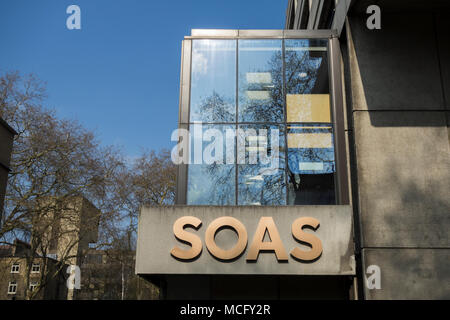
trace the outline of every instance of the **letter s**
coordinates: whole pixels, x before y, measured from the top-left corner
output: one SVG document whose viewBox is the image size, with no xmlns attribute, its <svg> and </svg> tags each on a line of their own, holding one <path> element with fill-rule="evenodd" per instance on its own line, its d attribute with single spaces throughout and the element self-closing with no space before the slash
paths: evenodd
<svg viewBox="0 0 450 320">
<path fill-rule="evenodd" d="M 304 232 L 302 229 L 306 226 L 312 227 L 315 231 L 319 227 L 320 223 L 317 219 L 310 217 L 303 217 L 295 220 L 292 225 L 292 234 L 294 238 L 300 242 L 305 244 L 311 247 L 311 251 L 305 251 L 301 250 L 297 247 L 292 250 L 290 254 L 297 260 L 306 261 L 312 261 L 320 257 L 322 253 L 322 244 L 320 239 L 314 235 L 309 233 Z"/>
<path fill-rule="evenodd" d="M 188 232 L 184 230 L 184 226 L 191 226 L 197 230 L 202 224 L 201 220 L 195 217 L 191 216 L 186 216 L 180 218 L 176 220 L 173 226 L 173 231 L 176 238 L 180 241 L 187 244 L 191 245 L 192 248 L 187 250 L 180 249 L 179 247 L 175 247 L 170 251 L 171 255 L 178 259 L 185 260 L 190 260 L 195 258 L 199 256 L 202 251 L 202 243 L 200 238 L 196 235 Z"/>
</svg>

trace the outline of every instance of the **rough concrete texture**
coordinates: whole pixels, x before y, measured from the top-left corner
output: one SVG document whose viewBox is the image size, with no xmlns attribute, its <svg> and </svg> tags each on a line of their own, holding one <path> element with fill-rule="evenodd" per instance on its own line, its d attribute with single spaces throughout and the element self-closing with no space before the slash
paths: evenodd
<svg viewBox="0 0 450 320">
<path fill-rule="evenodd" d="M 450 145 L 450 111 L 447 111 L 446 114 L 447 123 L 448 139 Z"/>
<path fill-rule="evenodd" d="M 355 275 L 354 267 L 352 227 L 352 212 L 350 206 L 331 206 L 322 206 L 220 206 L 175 206 L 142 208 L 139 219 L 136 264 L 136 274 L 223 274 L 310 275 Z M 287 262 L 278 262 L 273 252 L 260 252 L 257 262 L 247 262 L 246 257 L 258 223 L 261 217 L 273 217 L 281 239 L 288 255 L 293 248 L 297 247 L 308 252 L 309 248 L 297 242 L 293 237 L 291 231 L 291 224 L 299 217 L 312 217 L 320 220 L 320 226 L 316 231 L 310 230 L 304 231 L 315 234 L 321 241 L 323 249 L 322 255 L 314 262 L 300 262 L 290 257 Z M 216 259 L 209 253 L 205 245 L 204 238 L 205 231 L 210 223 L 217 217 L 229 216 L 237 218 L 245 226 L 248 236 L 247 247 L 242 256 L 232 261 L 223 262 Z M 204 250 L 196 260 L 187 262 L 177 260 L 169 254 L 174 245 L 184 249 L 190 248 L 176 239 L 172 231 L 174 222 L 179 218 L 184 216 L 193 216 L 198 218 L 203 222 L 198 231 L 188 228 L 188 232 L 196 233 L 202 240 Z M 219 247 L 229 249 L 234 246 L 237 240 L 236 234 L 230 230 L 224 230 L 216 233 L 216 242 Z"/>
<path fill-rule="evenodd" d="M 375 265 L 379 266 L 381 275 L 380 289 L 369 289 L 366 284 L 365 291 L 365 297 L 370 300 L 385 299 L 450 299 L 450 273 L 448 272 L 450 268 L 450 250 L 436 249 L 363 249 L 364 270 L 371 265 Z M 370 273 L 366 273 L 368 278 L 374 275 Z"/>
<path fill-rule="evenodd" d="M 436 14 L 436 21 L 437 39 L 439 51 L 439 55 L 441 68 L 442 81 L 445 97 L 445 101 L 446 109 L 450 111 L 450 43 L 449 39 L 450 29 L 450 12 L 443 12 Z"/>
<path fill-rule="evenodd" d="M 433 13 L 416 13 L 414 14 L 383 14 L 381 30 L 369 30 L 366 26 L 365 15 L 349 17 L 354 48 L 354 52 L 349 48 L 351 57 L 355 58 L 350 61 L 351 67 L 353 106 L 354 110 L 444 110 L 443 88 L 441 80 L 441 70 L 439 61 Z M 441 50 L 445 50 L 444 45 Z"/>
<path fill-rule="evenodd" d="M 354 112 L 356 148 L 358 163 L 358 181 L 363 243 L 363 247 L 435 247 L 446 248 L 450 247 L 448 231 L 450 227 L 450 152 L 445 112 L 370 112 Z M 385 126 L 375 127 L 371 123 L 374 119 L 378 123 L 391 125 L 394 118 L 396 126 Z"/>
<path fill-rule="evenodd" d="M 449 298 L 449 263 L 450 247 L 448 231 L 450 227 L 450 140 L 448 111 L 450 88 L 450 43 L 448 39 L 450 27 L 448 10 L 433 10 L 440 6 L 435 0 L 432 6 L 416 0 L 418 10 L 412 10 L 413 5 L 408 0 L 408 6 L 391 6 L 394 2 L 380 1 L 382 11 L 381 30 L 369 30 L 366 26 L 367 15 L 362 11 L 353 12 L 346 24 L 348 68 L 353 116 L 353 133 L 357 164 L 352 165 L 356 171 L 359 202 L 359 213 L 363 252 L 363 270 L 370 265 L 377 265 L 381 267 L 382 278 L 380 290 L 365 290 L 366 299 L 420 299 Z"/>
</svg>

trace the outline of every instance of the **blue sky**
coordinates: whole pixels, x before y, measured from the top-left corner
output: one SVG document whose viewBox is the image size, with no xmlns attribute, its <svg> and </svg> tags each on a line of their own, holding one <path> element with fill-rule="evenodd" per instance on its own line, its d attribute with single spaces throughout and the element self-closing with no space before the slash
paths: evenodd
<svg viewBox="0 0 450 320">
<path fill-rule="evenodd" d="M 177 127 L 178 113 L 181 42 L 185 35 L 189 35 L 192 28 L 248 29 L 283 29 L 287 0 L 230 0 L 226 1 L 206 0 L 159 1 L 141 0 L 0 0 L 0 73 L 17 70 L 24 74 L 33 73 L 46 82 L 49 96 L 45 105 L 56 110 L 59 117 L 79 120 L 88 129 L 95 131 L 101 142 L 106 145 L 115 144 L 122 146 L 130 157 L 136 156 L 142 148 L 149 149 L 171 148 L 176 144 L 170 141 L 171 131 Z M 66 25 L 66 7 L 76 3 L 81 9 L 81 30 L 67 30 Z"/>
</svg>

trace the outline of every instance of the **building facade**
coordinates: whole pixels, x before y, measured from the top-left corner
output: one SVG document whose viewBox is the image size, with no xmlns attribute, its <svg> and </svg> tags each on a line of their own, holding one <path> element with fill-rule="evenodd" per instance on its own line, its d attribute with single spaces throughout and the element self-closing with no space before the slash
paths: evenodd
<svg viewBox="0 0 450 320">
<path fill-rule="evenodd" d="M 43 299 L 50 300 L 57 300 L 66 299 L 67 293 L 66 280 L 62 272 L 59 271 L 60 267 L 58 261 L 49 257 L 33 256 L 30 255 L 30 244 L 17 240 L 13 245 L 6 245 L 0 246 L 0 300 L 21 300 L 28 299 L 39 300 Z"/>
<path fill-rule="evenodd" d="M 342 56 L 346 109 L 346 135 L 349 145 L 357 265 L 359 270 L 360 288 L 364 288 L 360 295 L 367 299 L 429 299 L 450 298 L 449 272 L 450 174 L 449 124 L 450 52 L 448 37 L 449 28 L 450 4 L 446 1 L 341 1 L 330 9 L 325 5 L 326 1 L 289 1 L 286 23 L 286 29 L 299 29 L 310 28 L 314 25 L 332 26 L 341 31 L 339 38 Z M 364 276 L 370 277 L 370 266 L 379 266 L 381 277 L 380 289 L 370 288 L 364 282 Z M 368 7 L 373 4 L 378 4 L 380 21 L 379 29 L 370 26 L 375 9 Z M 334 8 L 334 19 L 327 18 Z"/>
<path fill-rule="evenodd" d="M 75 283 L 72 287 L 67 285 L 68 276 L 76 271 L 72 267 L 69 271 L 69 266 L 82 266 L 90 249 L 88 244 L 97 242 L 100 212 L 90 201 L 80 195 L 70 197 L 48 197 L 40 200 L 36 206 L 29 209 L 35 211 L 30 243 L 17 240 L 13 244 L 0 247 L 0 299 L 46 299 L 71 300 L 76 299 L 80 292 Z M 76 281 L 76 276 L 71 279 Z"/>
<path fill-rule="evenodd" d="M 86 254 L 80 267 L 81 273 L 81 288 L 77 291 L 76 300 L 155 300 L 159 298 L 159 291 L 156 286 L 134 274 L 135 254 L 135 250 L 106 250 L 90 249 Z"/>
<path fill-rule="evenodd" d="M 7 185 L 8 175 L 10 171 L 9 164 L 10 166 L 10 159 L 12 151 L 14 136 L 18 133 L 12 128 L 0 117 L 0 225 L 2 220 L 3 214 L 4 201 L 6 190 Z"/>
<path fill-rule="evenodd" d="M 227 299 L 250 298 L 287 299 L 329 298 L 334 299 L 427 299 L 450 298 L 449 278 L 450 148 L 448 89 L 450 85 L 450 49 L 446 34 L 450 31 L 449 6 L 445 1 L 378 1 L 378 7 L 366 10 L 372 3 L 365 1 L 298 1 L 288 1 L 285 30 L 195 30 L 183 40 L 178 143 L 172 157 L 178 164 L 176 207 L 142 208 L 139 221 L 136 273 L 160 285 L 167 299 Z"/>
</svg>

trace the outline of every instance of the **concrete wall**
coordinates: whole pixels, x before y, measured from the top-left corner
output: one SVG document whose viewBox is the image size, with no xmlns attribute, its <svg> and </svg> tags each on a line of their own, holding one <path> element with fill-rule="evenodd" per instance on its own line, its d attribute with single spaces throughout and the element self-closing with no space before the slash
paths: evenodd
<svg viewBox="0 0 450 320">
<path fill-rule="evenodd" d="M 347 131 L 353 150 L 352 168 L 354 177 L 352 188 L 356 188 L 357 199 L 353 199 L 358 222 L 363 271 L 370 265 L 379 265 L 381 272 L 381 289 L 364 290 L 366 299 L 419 299 L 450 298 L 449 280 L 450 276 L 450 246 L 448 232 L 450 225 L 450 150 L 449 142 L 450 84 L 450 11 L 428 7 L 424 4 L 420 10 L 415 9 L 408 12 L 408 7 L 396 8 L 382 7 L 381 30 L 370 30 L 366 28 L 367 14 L 355 9 L 349 13 L 345 33 L 341 38 L 346 68 L 346 88 L 349 126 Z"/>
</svg>

